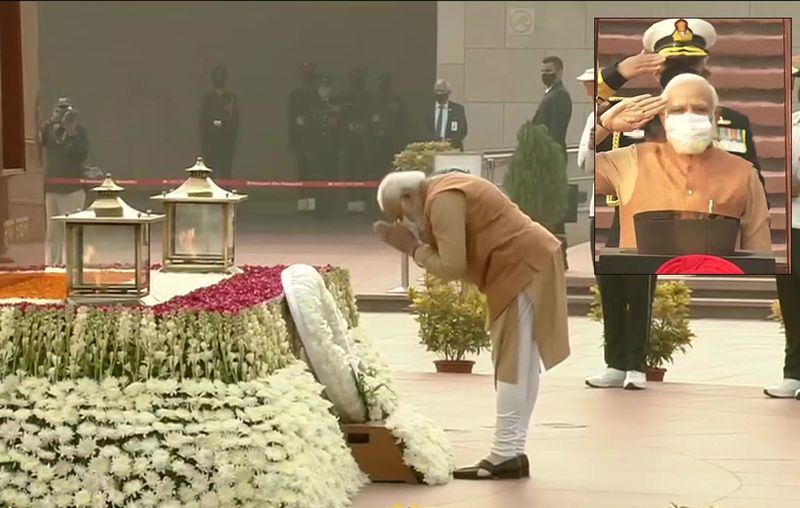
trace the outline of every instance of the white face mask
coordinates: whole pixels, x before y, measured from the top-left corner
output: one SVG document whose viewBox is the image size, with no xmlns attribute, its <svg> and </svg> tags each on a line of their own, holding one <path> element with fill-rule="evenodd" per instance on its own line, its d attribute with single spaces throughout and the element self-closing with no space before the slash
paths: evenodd
<svg viewBox="0 0 800 508">
<path fill-rule="evenodd" d="M 704 152 L 709 146 L 713 139 L 713 126 L 710 118 L 706 115 L 690 113 L 667 115 L 664 123 L 667 139 L 676 151 L 681 154 L 694 155 Z"/>
</svg>

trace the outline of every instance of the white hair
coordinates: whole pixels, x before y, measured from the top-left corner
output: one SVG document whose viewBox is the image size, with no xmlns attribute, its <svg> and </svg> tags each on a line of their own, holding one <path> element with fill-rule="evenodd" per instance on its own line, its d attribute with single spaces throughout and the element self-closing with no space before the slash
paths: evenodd
<svg viewBox="0 0 800 508">
<path fill-rule="evenodd" d="M 380 183 L 377 192 L 377 199 L 380 209 L 384 212 L 386 203 L 399 203 L 403 196 L 420 190 L 421 184 L 425 181 L 426 177 L 425 173 L 420 171 L 395 171 L 387 175 Z"/>
<path fill-rule="evenodd" d="M 694 83 L 704 85 L 710 92 L 712 99 L 712 110 L 716 110 L 719 105 L 719 98 L 716 90 L 704 77 L 690 73 L 683 73 L 675 77 L 667 84 L 662 93 L 662 98 L 666 98 L 670 95 L 671 90 L 679 86 L 690 83 Z"/>
</svg>

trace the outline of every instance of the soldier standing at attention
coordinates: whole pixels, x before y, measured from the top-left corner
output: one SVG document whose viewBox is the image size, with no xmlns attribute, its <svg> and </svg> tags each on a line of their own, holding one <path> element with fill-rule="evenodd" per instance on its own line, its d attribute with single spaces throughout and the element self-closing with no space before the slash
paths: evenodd
<svg viewBox="0 0 800 508">
<path fill-rule="evenodd" d="M 340 94 L 337 101 L 341 108 L 343 126 L 342 141 L 343 169 L 347 180 L 359 182 L 368 181 L 373 174 L 370 169 L 370 148 L 368 142 L 368 129 L 373 119 L 372 110 L 373 99 L 366 87 L 366 72 L 362 69 L 354 69 L 351 73 L 351 89 Z M 361 189 L 357 188 L 347 191 L 347 208 L 348 212 L 362 213 L 366 211 L 366 204 L 372 193 L 369 189 Z"/>
<path fill-rule="evenodd" d="M 310 118 L 311 109 L 317 97 L 317 69 L 314 63 L 304 63 L 298 68 L 301 81 L 301 86 L 291 91 L 289 97 L 289 112 L 288 116 L 289 126 L 289 150 L 295 157 L 298 180 L 303 181 L 309 179 L 310 162 L 311 152 L 309 132 L 311 123 Z M 299 195 L 297 209 L 301 212 L 313 210 L 312 205 L 313 198 L 311 192 L 301 188 Z"/>
<path fill-rule="evenodd" d="M 211 72 L 211 78 L 213 89 L 205 93 L 202 100 L 200 119 L 201 150 L 206 165 L 217 173 L 222 180 L 230 180 L 232 173 L 232 163 L 238 130 L 239 113 L 237 96 L 226 88 L 227 74 L 226 69 L 222 66 L 217 66 Z"/>
<path fill-rule="evenodd" d="M 384 73 L 379 77 L 378 92 L 374 104 L 369 134 L 372 159 L 370 166 L 370 180 L 379 180 L 392 169 L 394 156 L 405 148 L 407 141 L 407 129 L 405 103 L 401 97 L 394 93 L 392 86 L 392 74 Z"/>
<path fill-rule="evenodd" d="M 316 181 L 338 180 L 341 142 L 341 111 L 339 105 L 332 101 L 332 80 L 328 75 L 323 75 L 318 79 L 317 93 L 311 105 L 309 112 L 308 144 L 309 160 L 307 180 Z M 336 196 L 328 189 L 314 189 L 309 191 L 310 196 L 308 211 L 313 212 L 319 217 L 327 218 L 331 217 L 334 211 Z"/>
</svg>

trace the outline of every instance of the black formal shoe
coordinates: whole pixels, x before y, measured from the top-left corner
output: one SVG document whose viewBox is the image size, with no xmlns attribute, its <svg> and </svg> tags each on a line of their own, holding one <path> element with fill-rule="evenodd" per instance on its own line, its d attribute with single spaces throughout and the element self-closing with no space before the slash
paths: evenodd
<svg viewBox="0 0 800 508">
<path fill-rule="evenodd" d="M 529 460 L 526 454 L 519 454 L 518 457 L 520 461 L 521 467 L 521 476 L 524 478 L 530 478 L 530 469 Z"/>
<path fill-rule="evenodd" d="M 463 467 L 455 470 L 453 475 L 455 479 L 474 480 L 514 479 L 522 479 L 522 467 L 520 457 L 515 457 L 499 464 L 495 465 L 485 459 L 480 461 L 477 465 Z"/>
</svg>

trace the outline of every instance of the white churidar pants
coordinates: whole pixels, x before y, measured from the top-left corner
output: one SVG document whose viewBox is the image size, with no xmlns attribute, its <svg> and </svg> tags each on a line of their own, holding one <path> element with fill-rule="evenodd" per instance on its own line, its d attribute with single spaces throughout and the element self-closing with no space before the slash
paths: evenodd
<svg viewBox="0 0 800 508">
<path fill-rule="evenodd" d="M 519 454 L 525 453 L 526 440 L 530 421 L 538 395 L 540 376 L 540 356 L 537 344 L 533 340 L 533 304 L 524 290 L 517 297 L 519 322 L 518 326 L 519 350 L 518 378 L 516 385 L 497 381 L 497 397 L 495 435 L 491 452 L 494 456 L 511 458 Z"/>
</svg>

